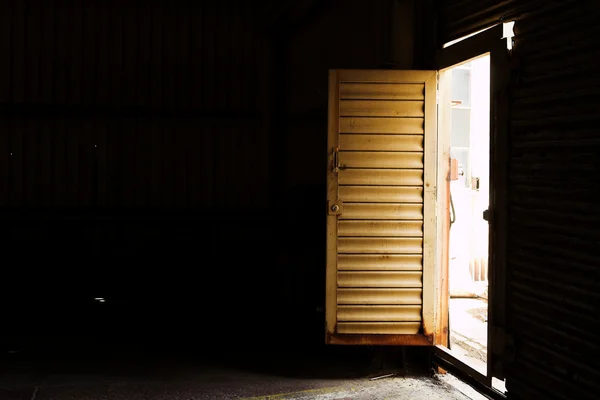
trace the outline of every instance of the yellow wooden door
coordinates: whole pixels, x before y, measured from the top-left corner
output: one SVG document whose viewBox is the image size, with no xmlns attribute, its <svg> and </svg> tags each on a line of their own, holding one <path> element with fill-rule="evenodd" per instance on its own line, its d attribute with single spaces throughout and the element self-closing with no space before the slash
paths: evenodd
<svg viewBox="0 0 600 400">
<path fill-rule="evenodd" d="M 327 201 L 326 344 L 368 344 L 431 345 L 435 343 L 436 295 L 436 225 L 437 107 L 436 103 L 437 71 L 366 70 L 330 70 L 329 86 Z"/>
</svg>

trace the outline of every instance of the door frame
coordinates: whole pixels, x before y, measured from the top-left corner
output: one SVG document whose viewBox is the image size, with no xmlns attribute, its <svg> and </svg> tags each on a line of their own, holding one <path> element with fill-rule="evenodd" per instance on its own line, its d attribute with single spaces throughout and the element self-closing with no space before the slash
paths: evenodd
<svg viewBox="0 0 600 400">
<path fill-rule="evenodd" d="M 503 38 L 503 24 L 499 24 L 438 51 L 436 55 L 436 67 L 440 72 L 488 53 L 490 57 L 490 172 L 488 220 L 489 224 L 488 281 L 488 313 L 487 374 L 483 375 L 454 357 L 445 346 L 437 345 L 434 351 L 434 364 L 455 374 L 472 383 L 477 389 L 488 388 L 487 394 L 500 398 L 505 397 L 502 393 L 492 388 L 492 377 L 504 379 L 504 369 L 506 337 L 505 333 L 506 323 L 506 255 L 507 225 L 507 131 L 508 111 L 506 94 L 509 77 L 509 51 Z M 448 145 L 445 135 L 438 132 L 440 146 Z M 443 211 L 445 199 L 440 197 L 438 205 Z M 442 159 L 439 164 L 441 169 L 449 160 Z M 443 147 L 439 146 L 441 155 Z M 448 246 L 447 241 L 443 246 Z"/>
</svg>

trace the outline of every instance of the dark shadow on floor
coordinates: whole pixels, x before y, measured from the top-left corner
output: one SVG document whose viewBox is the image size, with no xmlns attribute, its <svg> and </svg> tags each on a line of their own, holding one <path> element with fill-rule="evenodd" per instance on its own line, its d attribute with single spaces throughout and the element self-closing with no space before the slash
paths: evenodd
<svg viewBox="0 0 600 400">
<path fill-rule="evenodd" d="M 176 337 L 166 341 L 164 336 L 162 345 L 151 346 L 152 338 L 159 344 L 159 338 L 147 337 L 143 343 L 131 344 L 103 343 L 92 337 L 55 338 L 54 345 L 42 349 L 2 354 L 0 370 L 0 388 L 8 376 L 17 377 L 23 384 L 55 381 L 62 384 L 83 379 L 95 382 L 122 380 L 135 381 L 158 380 L 180 380 L 191 374 L 202 374 L 223 371 L 277 378 L 342 380 L 371 377 L 391 373 L 401 376 L 428 376 L 428 349 L 422 348 L 378 347 L 366 346 L 329 346 L 322 344 L 307 345 L 298 338 L 290 337 L 290 343 L 270 343 L 266 341 L 230 344 L 225 341 L 188 340 L 168 348 L 165 343 L 176 343 Z"/>
</svg>

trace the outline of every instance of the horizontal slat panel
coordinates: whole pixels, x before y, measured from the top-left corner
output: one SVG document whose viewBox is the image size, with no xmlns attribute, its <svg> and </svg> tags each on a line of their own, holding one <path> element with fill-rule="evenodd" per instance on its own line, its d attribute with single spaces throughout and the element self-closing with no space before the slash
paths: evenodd
<svg viewBox="0 0 600 400">
<path fill-rule="evenodd" d="M 352 150 L 367 151 L 373 150 L 374 151 L 423 151 L 423 135 L 416 134 L 410 135 L 368 135 L 346 134 L 339 135 L 339 149 L 342 151 Z"/>
<path fill-rule="evenodd" d="M 511 292 L 514 293 L 514 299 L 510 307 L 534 310 L 539 316 L 557 320 L 555 326 L 561 329 L 563 325 L 572 326 L 580 325 L 587 326 L 595 324 L 594 317 L 586 310 L 579 309 L 558 299 L 558 296 L 547 295 L 543 290 L 534 290 L 528 289 L 525 285 L 511 282 Z"/>
<path fill-rule="evenodd" d="M 366 289 L 364 288 L 341 288 L 337 290 L 337 304 L 362 304 L 366 305 L 371 304 L 422 304 L 422 289 L 414 288 L 393 289 L 387 288 Z"/>
<path fill-rule="evenodd" d="M 585 313 L 594 313 L 600 301 L 600 294 L 594 290 L 590 291 L 583 290 L 576 286 L 570 287 L 561 280 L 555 280 L 547 277 L 543 274 L 529 272 L 526 274 L 516 270 L 513 282 L 516 289 L 527 287 L 533 287 L 546 293 L 551 293 L 553 298 L 560 299 L 561 303 L 569 306 L 573 312 L 573 316 L 577 316 L 578 312 L 585 315 L 580 319 L 584 320 L 589 316 Z M 592 274 L 589 278 L 593 278 Z"/>
<path fill-rule="evenodd" d="M 423 152 L 370 152 L 352 151 L 354 152 L 340 151 L 339 156 L 340 168 L 423 168 Z"/>
<path fill-rule="evenodd" d="M 384 236 L 391 237 L 395 236 L 406 237 L 421 237 L 423 234 L 423 223 L 420 221 L 367 221 L 363 220 L 359 221 L 341 220 L 338 226 L 338 236 L 342 237 L 347 236 L 358 236 L 362 237 L 375 236 Z"/>
<path fill-rule="evenodd" d="M 386 255 L 354 254 L 344 254 L 338 256 L 338 271 L 349 270 L 413 270 L 422 271 L 422 256 L 418 254 Z"/>
<path fill-rule="evenodd" d="M 395 170 L 389 169 L 351 169 L 347 170 L 340 170 L 338 176 L 338 185 L 376 185 L 383 186 L 387 185 L 394 186 L 417 186 L 423 184 L 423 170 L 419 170 L 399 169 Z"/>
<path fill-rule="evenodd" d="M 585 383 L 600 382 L 600 370 L 595 367 L 598 365 L 597 359 L 592 363 L 581 362 L 580 356 L 582 356 L 581 349 L 571 349 L 567 350 L 569 342 L 558 344 L 539 337 L 533 338 L 521 336 L 520 341 L 524 346 L 527 346 L 527 357 L 531 360 L 539 360 L 543 363 L 550 364 L 554 364 L 554 361 L 559 361 L 569 371 L 577 371 L 579 377 L 581 378 L 578 383 L 583 386 L 585 381 Z M 593 391 L 591 385 L 585 384 L 588 390 Z M 594 355 L 597 357 L 599 354 L 597 351 Z"/>
<path fill-rule="evenodd" d="M 395 187 L 358 186 L 342 186 L 338 189 L 340 198 L 347 202 L 357 202 L 396 203 L 400 202 L 417 203 L 423 203 L 423 187 Z"/>
<path fill-rule="evenodd" d="M 422 271 L 338 271 L 338 287 L 373 288 L 396 288 L 400 287 L 407 288 L 418 288 L 422 287 Z"/>
<path fill-rule="evenodd" d="M 523 271 L 528 271 L 533 274 L 544 274 L 547 278 L 556 280 L 564 285 L 568 285 L 592 292 L 596 289 L 596 282 L 589 278 L 595 274 L 598 277 L 600 273 L 593 265 L 562 258 L 552 255 L 550 260 L 547 253 L 540 253 L 531 249 L 521 249 L 515 246 L 513 253 L 509 257 L 509 262 Z M 561 270 L 567 261 L 569 264 L 569 271 L 567 275 Z"/>
<path fill-rule="evenodd" d="M 417 334 L 420 328 L 421 324 L 420 322 L 337 322 L 337 333 L 344 334 Z"/>
<path fill-rule="evenodd" d="M 424 84 L 397 84 L 381 83 L 377 84 L 361 83 L 340 83 L 340 99 L 365 99 L 388 100 L 424 100 Z"/>
<path fill-rule="evenodd" d="M 512 226 L 508 233 L 513 241 L 520 242 L 518 246 L 526 244 L 528 248 L 534 246 L 539 250 L 546 248 L 561 250 L 565 250 L 576 256 L 576 260 L 585 259 L 589 256 L 593 256 L 597 254 L 596 252 L 598 244 L 595 238 L 589 237 L 578 237 L 571 233 L 567 232 L 556 233 L 547 229 L 542 231 L 537 228 L 533 229 L 521 226 L 517 232 Z M 577 253 L 582 254 L 580 257 Z"/>
<path fill-rule="evenodd" d="M 367 82 L 396 83 L 423 83 L 435 76 L 436 71 L 430 70 L 380 70 L 358 69 L 346 69 L 338 71 L 340 82 Z"/>
<path fill-rule="evenodd" d="M 545 329 L 545 339 L 564 347 L 572 346 L 581 351 L 598 355 L 594 358 L 594 362 L 600 371 L 600 344 L 598 344 L 593 332 L 579 331 L 576 326 L 567 323 L 562 323 L 551 316 L 538 314 L 535 309 L 523 308 L 518 305 L 513 303 L 511 309 L 514 314 L 514 322 L 518 324 L 520 332 L 524 337 L 535 338 L 540 328 Z"/>
<path fill-rule="evenodd" d="M 392 305 L 378 306 L 342 305 L 337 307 L 337 317 L 338 321 L 385 321 L 402 322 L 421 321 L 421 305 Z"/>
<path fill-rule="evenodd" d="M 511 244 L 516 252 L 525 251 L 531 251 L 551 257 L 572 258 L 575 262 L 579 261 L 596 263 L 595 253 L 583 253 L 578 249 L 562 245 L 564 244 L 562 239 L 554 240 L 544 237 L 534 241 L 528 242 L 527 240 L 535 236 L 539 229 L 533 231 L 527 232 L 523 235 L 519 236 L 516 231 L 511 238 L 512 242 Z M 543 268 L 548 268 L 544 263 Z"/>
<path fill-rule="evenodd" d="M 398 118 L 354 117 L 340 117 L 339 126 L 340 133 L 362 133 L 385 134 L 422 134 L 424 131 L 423 118 Z"/>
<path fill-rule="evenodd" d="M 423 220 L 423 208 L 422 204 L 379 204 L 357 203 L 344 203 L 343 213 L 338 217 L 341 219 L 363 219 L 386 220 L 398 219 L 401 220 Z"/>
<path fill-rule="evenodd" d="M 369 117 L 424 117 L 424 101 L 398 101 L 376 100 L 340 100 L 340 117 L 348 116 Z"/>
<path fill-rule="evenodd" d="M 585 378 L 585 372 L 582 374 L 579 368 L 573 368 L 557 357 L 550 351 L 545 351 L 543 359 L 536 358 L 535 349 L 530 349 L 525 340 L 519 339 L 520 348 L 518 362 L 516 365 L 511 365 L 511 373 L 514 367 L 517 373 L 529 377 L 531 386 L 539 386 L 552 391 L 554 395 L 551 397 L 543 397 L 544 399 L 587 400 L 598 400 L 597 394 L 598 385 L 594 384 L 596 381 L 589 382 Z M 580 357 L 570 356 L 577 363 L 586 362 Z M 594 357 L 591 355 L 586 355 L 588 357 Z"/>
<path fill-rule="evenodd" d="M 362 253 L 369 254 L 376 253 L 417 254 L 422 252 L 422 238 L 351 238 L 347 237 L 338 239 L 338 253 Z"/>
</svg>

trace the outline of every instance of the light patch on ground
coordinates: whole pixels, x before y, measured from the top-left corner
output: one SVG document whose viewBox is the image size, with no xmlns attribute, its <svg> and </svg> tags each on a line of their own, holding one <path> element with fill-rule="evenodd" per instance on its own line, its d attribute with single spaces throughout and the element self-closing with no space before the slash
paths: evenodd
<svg viewBox="0 0 600 400">
<path fill-rule="evenodd" d="M 469 400 L 469 398 L 451 386 L 437 379 L 402 377 L 396 377 L 375 382 L 365 381 L 355 381 L 348 385 L 285 393 L 279 393 L 248 398 L 243 400 L 347 400 L 371 400 L 375 399 L 386 400 L 408 399 L 406 400 Z"/>
</svg>

